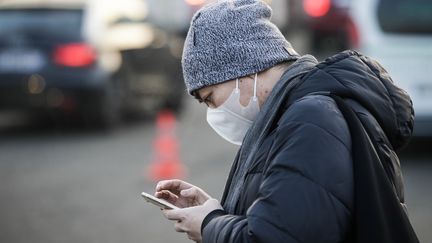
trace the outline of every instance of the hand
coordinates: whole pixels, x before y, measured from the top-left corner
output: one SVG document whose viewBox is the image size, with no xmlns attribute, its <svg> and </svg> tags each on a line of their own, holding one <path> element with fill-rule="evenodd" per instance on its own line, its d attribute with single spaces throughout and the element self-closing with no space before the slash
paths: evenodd
<svg viewBox="0 0 432 243">
<path fill-rule="evenodd" d="M 156 188 L 155 197 L 164 199 L 178 207 L 183 208 L 201 205 L 205 203 L 211 197 L 200 188 L 183 181 L 179 180 L 164 180 L 166 181 L 161 181 L 157 184 Z"/>
<path fill-rule="evenodd" d="M 199 206 L 190 207 L 186 208 L 169 210 L 162 210 L 164 215 L 167 219 L 176 221 L 174 225 L 176 231 L 186 233 L 188 238 L 196 242 L 202 242 L 201 230 L 201 226 L 204 219 L 208 214 L 214 210 L 219 209 L 223 209 L 219 202 L 215 199 L 209 199 L 203 204 Z"/>
</svg>

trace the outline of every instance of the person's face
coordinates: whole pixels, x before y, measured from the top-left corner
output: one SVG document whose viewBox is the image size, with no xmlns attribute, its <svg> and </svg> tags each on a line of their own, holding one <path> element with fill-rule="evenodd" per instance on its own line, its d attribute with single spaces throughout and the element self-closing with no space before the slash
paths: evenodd
<svg viewBox="0 0 432 243">
<path fill-rule="evenodd" d="M 211 108 L 217 108 L 226 101 L 233 91 L 236 85 L 236 80 L 234 79 L 218 84 L 205 87 L 198 90 L 197 93 L 200 99 L 199 100 L 204 103 Z M 240 100 L 240 104 L 243 106 L 247 106 L 250 100 L 253 96 L 254 80 L 253 76 L 248 76 L 240 79 L 239 78 Z"/>
</svg>

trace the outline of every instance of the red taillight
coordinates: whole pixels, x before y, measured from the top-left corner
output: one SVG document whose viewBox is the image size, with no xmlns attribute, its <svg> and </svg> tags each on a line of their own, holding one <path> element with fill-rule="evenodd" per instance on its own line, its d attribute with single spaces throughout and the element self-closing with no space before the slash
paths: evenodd
<svg viewBox="0 0 432 243">
<path fill-rule="evenodd" d="M 303 3 L 303 7 L 305 11 L 309 16 L 314 17 L 321 17 L 325 15 L 329 12 L 331 5 L 331 0 L 304 0 Z"/>
<path fill-rule="evenodd" d="M 96 56 L 94 51 L 89 45 L 82 43 L 71 43 L 67 44 L 61 45 L 55 48 L 53 57 L 55 63 L 62 66 L 75 67 L 83 67 L 88 66 L 94 63 Z"/>
</svg>

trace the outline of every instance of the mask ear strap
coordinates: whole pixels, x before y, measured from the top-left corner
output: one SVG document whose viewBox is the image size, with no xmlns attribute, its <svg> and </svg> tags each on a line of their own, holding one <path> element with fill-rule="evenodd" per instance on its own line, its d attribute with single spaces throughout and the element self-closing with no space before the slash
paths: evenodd
<svg viewBox="0 0 432 243">
<path fill-rule="evenodd" d="M 253 99 L 256 100 L 257 98 L 257 73 L 255 74 L 254 85 L 254 92 Z"/>
<path fill-rule="evenodd" d="M 238 92 L 239 92 L 239 80 L 237 77 L 236 82 L 236 86 L 235 91 Z"/>
</svg>

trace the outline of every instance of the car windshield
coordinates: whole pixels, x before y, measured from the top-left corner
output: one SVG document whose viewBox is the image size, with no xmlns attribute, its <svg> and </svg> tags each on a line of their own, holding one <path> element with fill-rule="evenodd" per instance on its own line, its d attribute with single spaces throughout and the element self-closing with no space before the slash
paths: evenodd
<svg viewBox="0 0 432 243">
<path fill-rule="evenodd" d="M 0 10 L 0 36 L 21 33 L 19 34 L 27 35 L 33 38 L 44 36 L 63 38 L 76 38 L 81 35 L 82 10 L 58 9 L 14 9 L 12 10 Z"/>
<path fill-rule="evenodd" d="M 398 33 L 427 34 L 432 34 L 432 1 L 428 0 L 380 0 L 378 6 L 378 18 L 379 24 L 383 31 L 387 32 Z"/>
</svg>

